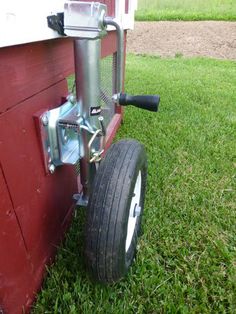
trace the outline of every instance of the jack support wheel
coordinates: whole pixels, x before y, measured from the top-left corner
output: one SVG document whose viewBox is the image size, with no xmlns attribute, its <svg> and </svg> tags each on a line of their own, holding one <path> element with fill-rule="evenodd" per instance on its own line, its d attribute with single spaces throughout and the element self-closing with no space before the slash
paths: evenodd
<svg viewBox="0 0 236 314">
<path fill-rule="evenodd" d="M 143 145 L 134 140 L 122 140 L 112 145 L 98 168 L 94 181 L 92 190 L 89 201 L 85 234 L 86 235 L 85 252 L 86 263 L 94 278 L 98 281 L 104 283 L 112 283 L 117 281 L 126 274 L 135 256 L 138 236 L 140 231 L 141 217 L 143 212 L 147 170 L 147 160 L 145 151 Z"/>
</svg>

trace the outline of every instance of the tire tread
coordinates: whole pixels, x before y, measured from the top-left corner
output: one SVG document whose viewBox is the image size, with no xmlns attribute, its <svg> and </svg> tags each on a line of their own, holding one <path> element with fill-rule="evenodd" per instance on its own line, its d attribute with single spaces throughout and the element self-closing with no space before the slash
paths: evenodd
<svg viewBox="0 0 236 314">
<path fill-rule="evenodd" d="M 101 282 L 113 282 L 118 280 L 126 272 L 125 265 L 123 262 L 124 258 L 121 248 L 124 235 L 121 234 L 124 218 L 124 213 L 120 209 L 128 200 L 128 192 L 127 188 L 132 180 L 131 176 L 134 166 L 135 158 L 144 152 L 143 146 L 139 142 L 132 140 L 123 140 L 112 145 L 108 151 L 98 170 L 94 180 L 93 188 L 89 202 L 88 209 L 86 228 L 85 232 L 86 236 L 85 254 L 90 271 L 97 280 Z"/>
</svg>

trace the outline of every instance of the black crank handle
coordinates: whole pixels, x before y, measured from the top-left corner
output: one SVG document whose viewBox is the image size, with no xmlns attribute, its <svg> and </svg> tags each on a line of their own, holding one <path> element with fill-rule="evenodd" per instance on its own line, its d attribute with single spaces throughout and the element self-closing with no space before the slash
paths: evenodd
<svg viewBox="0 0 236 314">
<path fill-rule="evenodd" d="M 139 95 L 133 96 L 121 93 L 120 95 L 119 93 L 119 104 L 122 106 L 132 105 L 136 107 L 154 112 L 157 112 L 160 100 L 160 96 L 158 95 Z"/>
</svg>

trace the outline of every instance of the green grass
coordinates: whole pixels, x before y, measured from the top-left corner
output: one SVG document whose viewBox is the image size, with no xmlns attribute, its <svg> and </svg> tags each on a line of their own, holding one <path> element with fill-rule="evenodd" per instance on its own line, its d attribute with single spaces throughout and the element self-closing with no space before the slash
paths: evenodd
<svg viewBox="0 0 236 314">
<path fill-rule="evenodd" d="M 84 210 L 78 210 L 65 244 L 59 251 L 55 265 L 49 269 L 49 274 L 33 313 L 151 313 L 236 313 L 236 137 L 236 62 L 219 61 L 208 59 L 186 59 L 182 58 L 168 59 L 129 55 L 127 61 L 126 91 L 130 93 L 160 93 L 162 99 L 159 113 L 152 113 L 132 108 L 126 109 L 125 120 L 116 138 L 135 138 L 146 145 L 149 162 L 149 176 L 143 227 L 144 233 L 140 240 L 137 258 L 127 277 L 119 283 L 108 287 L 93 283 L 86 274 L 82 257 Z"/>
<path fill-rule="evenodd" d="M 136 14 L 136 20 L 143 21 L 149 21 L 172 20 L 186 20 L 184 21 L 193 20 L 217 20 L 232 21 L 236 21 L 236 0 L 151 0 L 139 0 L 138 5 L 138 10 Z"/>
</svg>

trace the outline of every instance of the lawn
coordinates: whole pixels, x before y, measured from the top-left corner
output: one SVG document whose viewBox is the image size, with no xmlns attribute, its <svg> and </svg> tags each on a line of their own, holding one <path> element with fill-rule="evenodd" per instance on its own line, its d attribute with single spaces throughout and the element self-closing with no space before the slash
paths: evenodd
<svg viewBox="0 0 236 314">
<path fill-rule="evenodd" d="M 236 141 L 236 62 L 220 61 L 209 59 L 186 59 L 182 58 L 168 59 L 128 55 L 127 62 L 126 89 L 128 93 L 159 93 L 162 99 L 159 113 L 152 113 L 132 108 L 126 110 L 125 119 L 117 138 L 136 138 L 146 146 L 149 162 L 149 176 L 143 227 L 144 232 L 140 240 L 136 261 L 127 277 L 119 283 L 107 287 L 93 283 L 86 273 L 82 256 L 83 248 L 83 233 L 84 209 L 76 210 L 75 218 L 64 245 L 60 249 L 54 266 L 49 268 L 49 274 L 35 308 L 34 313 L 148 313 L 235 313 L 236 309 Z"/>
<path fill-rule="evenodd" d="M 138 0 L 138 10 L 136 14 L 136 20 L 148 20 L 152 21 L 167 20 L 223 20 L 236 21 L 236 0 L 151 0 Z"/>
</svg>

